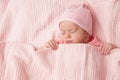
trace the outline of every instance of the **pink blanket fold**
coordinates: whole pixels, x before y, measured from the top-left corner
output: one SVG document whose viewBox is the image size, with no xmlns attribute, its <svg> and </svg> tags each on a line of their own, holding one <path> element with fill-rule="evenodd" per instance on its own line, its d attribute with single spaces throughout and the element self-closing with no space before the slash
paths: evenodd
<svg viewBox="0 0 120 80">
<path fill-rule="evenodd" d="M 49 49 L 41 48 L 35 52 L 34 47 L 30 46 L 32 45 L 22 43 L 18 44 L 8 42 L 6 43 L 1 43 L 0 50 L 1 48 L 0 69 L 0 76 L 1 80 L 118 80 L 120 79 L 119 75 L 120 71 L 120 57 L 120 49 L 115 49 L 111 51 L 110 55 L 102 55 L 100 52 L 99 48 L 93 46 L 82 44 L 75 44 L 67 45 L 63 44 L 59 45 L 59 46 L 58 50 L 54 51 Z"/>
</svg>

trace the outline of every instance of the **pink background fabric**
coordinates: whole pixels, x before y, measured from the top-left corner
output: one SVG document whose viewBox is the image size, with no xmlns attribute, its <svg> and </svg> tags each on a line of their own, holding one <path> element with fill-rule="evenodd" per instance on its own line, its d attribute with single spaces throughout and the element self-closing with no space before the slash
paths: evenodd
<svg viewBox="0 0 120 80">
<path fill-rule="evenodd" d="M 3 80 L 120 80 L 119 73 L 120 75 L 120 49 L 118 48 L 115 49 L 110 52 L 110 55 L 102 55 L 98 48 L 89 45 L 83 44 L 73 44 L 69 45 L 63 44 L 59 45 L 59 49 L 55 51 L 49 49 L 45 49 L 40 46 L 44 44 L 44 43 L 52 37 L 57 36 L 52 34 L 53 33 L 54 33 L 57 28 L 56 27 L 56 23 L 59 15 L 61 15 L 64 10 L 70 5 L 74 3 L 77 3 L 85 1 L 88 6 L 88 8 L 92 11 L 93 17 L 93 32 L 94 36 L 98 37 L 101 41 L 105 42 L 109 42 L 118 45 L 116 46 L 120 46 L 120 35 L 119 37 L 120 31 L 120 1 L 118 0 L 0 0 L 0 79 Z M 34 49 L 36 48 L 40 48 L 38 50 Z"/>
</svg>

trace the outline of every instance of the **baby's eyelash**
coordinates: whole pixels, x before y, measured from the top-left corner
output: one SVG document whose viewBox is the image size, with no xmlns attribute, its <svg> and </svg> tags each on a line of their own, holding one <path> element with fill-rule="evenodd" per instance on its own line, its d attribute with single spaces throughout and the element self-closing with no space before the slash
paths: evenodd
<svg viewBox="0 0 120 80">
<path fill-rule="evenodd" d="M 78 29 L 73 29 L 68 31 L 71 33 L 78 31 L 76 30 Z"/>
</svg>

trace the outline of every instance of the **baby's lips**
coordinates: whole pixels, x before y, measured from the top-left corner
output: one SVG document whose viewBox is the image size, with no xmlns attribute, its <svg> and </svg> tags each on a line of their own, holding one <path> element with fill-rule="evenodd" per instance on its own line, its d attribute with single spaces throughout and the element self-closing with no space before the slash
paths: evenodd
<svg viewBox="0 0 120 80">
<path fill-rule="evenodd" d="M 57 40 L 58 44 L 64 44 L 64 41 L 62 40 Z"/>
</svg>

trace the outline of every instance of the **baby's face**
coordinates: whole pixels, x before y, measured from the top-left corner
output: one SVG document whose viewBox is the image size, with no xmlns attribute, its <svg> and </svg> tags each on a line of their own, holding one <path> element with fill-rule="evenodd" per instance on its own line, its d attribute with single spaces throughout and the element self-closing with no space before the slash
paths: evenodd
<svg viewBox="0 0 120 80">
<path fill-rule="evenodd" d="M 65 44 L 76 43 L 86 43 L 86 40 L 88 36 L 87 32 L 81 28 L 77 25 L 69 21 L 64 21 L 60 23 L 60 29 L 62 34 L 62 38 Z"/>
</svg>

